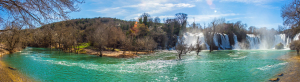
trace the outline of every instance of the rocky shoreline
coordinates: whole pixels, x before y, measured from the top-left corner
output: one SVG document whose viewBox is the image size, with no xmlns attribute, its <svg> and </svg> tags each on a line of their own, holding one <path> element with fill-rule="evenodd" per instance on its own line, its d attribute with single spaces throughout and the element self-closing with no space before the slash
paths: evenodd
<svg viewBox="0 0 300 82">
<path fill-rule="evenodd" d="M 300 80 L 300 69 L 299 71 L 300 67 L 300 55 L 296 55 L 298 54 L 295 52 L 290 52 L 284 55 L 279 58 L 278 59 L 282 60 L 287 61 L 289 62 L 285 69 L 281 72 L 283 73 L 280 73 L 273 78 L 269 79 L 269 81 L 287 82 L 299 82 Z"/>
<path fill-rule="evenodd" d="M 1 58 L 0 61 L 0 81 L 3 82 L 35 82 L 31 79 L 30 79 L 27 77 L 18 72 L 17 69 L 7 66 L 4 62 L 1 61 Z"/>
<path fill-rule="evenodd" d="M 121 58 L 131 58 L 138 57 L 140 56 L 136 55 L 136 53 L 139 54 L 146 54 L 155 53 L 153 52 L 144 52 L 140 51 L 138 52 L 130 51 L 126 51 L 125 55 L 124 53 L 123 55 L 123 51 L 102 51 L 103 55 L 104 56 L 108 57 Z M 97 55 L 98 56 L 99 55 L 99 51 L 98 51 L 91 49 L 83 49 L 87 52 L 84 54 Z"/>
<path fill-rule="evenodd" d="M 2 56 L 10 54 L 10 52 L 6 50 L 5 51 L 5 46 L 2 44 L 0 44 L 0 82 L 32 82 L 35 80 L 30 79 L 24 75 L 22 75 L 22 74 L 18 72 L 18 70 L 5 64 L 1 59 Z M 17 49 L 15 50 L 13 51 L 15 52 L 23 50 L 21 49 Z"/>
</svg>

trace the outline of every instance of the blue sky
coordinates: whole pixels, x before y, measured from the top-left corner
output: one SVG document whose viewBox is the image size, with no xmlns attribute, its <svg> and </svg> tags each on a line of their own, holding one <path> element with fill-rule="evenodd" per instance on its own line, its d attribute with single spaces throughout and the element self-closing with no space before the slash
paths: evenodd
<svg viewBox="0 0 300 82">
<path fill-rule="evenodd" d="M 190 23 L 194 22 L 195 17 L 195 22 L 200 24 L 207 23 L 211 22 L 214 18 L 225 18 L 227 21 L 232 22 L 241 21 L 249 26 L 273 28 L 277 29 L 278 25 L 282 25 L 283 21 L 281 17 L 281 7 L 291 2 L 292 1 L 286 0 L 85 0 L 85 3 L 79 5 L 81 12 L 73 12 L 69 14 L 71 19 L 78 18 L 84 18 L 105 17 L 109 17 L 121 19 L 126 20 L 135 19 L 139 16 L 145 12 L 150 14 L 152 18 L 153 17 L 160 17 L 161 19 L 166 18 L 174 18 L 176 13 L 184 13 L 188 14 L 188 22 Z"/>
</svg>

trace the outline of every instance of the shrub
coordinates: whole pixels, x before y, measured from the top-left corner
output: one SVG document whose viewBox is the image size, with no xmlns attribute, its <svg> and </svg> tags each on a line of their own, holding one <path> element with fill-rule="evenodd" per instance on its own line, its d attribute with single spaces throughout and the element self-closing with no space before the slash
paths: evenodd
<svg viewBox="0 0 300 82">
<path fill-rule="evenodd" d="M 296 50 L 297 52 L 297 54 L 299 54 L 300 46 L 300 40 L 295 40 L 297 41 L 293 41 L 289 44 L 291 45 L 289 46 L 291 50 Z"/>
<path fill-rule="evenodd" d="M 276 49 L 283 49 L 284 47 L 285 46 L 281 43 L 280 43 L 276 45 L 275 48 Z"/>
</svg>

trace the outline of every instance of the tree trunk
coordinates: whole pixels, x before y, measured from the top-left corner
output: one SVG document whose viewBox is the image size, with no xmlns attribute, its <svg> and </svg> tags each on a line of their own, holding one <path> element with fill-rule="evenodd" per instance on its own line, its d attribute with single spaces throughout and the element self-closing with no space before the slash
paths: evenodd
<svg viewBox="0 0 300 82">
<path fill-rule="evenodd" d="M 138 52 L 139 51 L 136 51 L 136 56 Z"/>
<path fill-rule="evenodd" d="M 181 50 L 179 54 L 179 58 L 181 61 L 182 50 Z"/>
<path fill-rule="evenodd" d="M 102 57 L 103 53 L 102 55 L 102 48 L 100 48 L 100 55 L 98 56 Z"/>
<path fill-rule="evenodd" d="M 210 41 L 210 52 L 214 51 L 213 50 L 213 42 L 214 32 L 213 34 Z"/>
</svg>

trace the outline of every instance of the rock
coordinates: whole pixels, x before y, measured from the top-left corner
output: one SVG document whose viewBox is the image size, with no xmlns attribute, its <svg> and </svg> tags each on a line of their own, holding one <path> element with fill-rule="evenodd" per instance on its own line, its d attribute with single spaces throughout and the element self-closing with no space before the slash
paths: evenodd
<svg viewBox="0 0 300 82">
<path fill-rule="evenodd" d="M 269 81 L 278 81 L 280 79 L 278 78 L 271 78 L 273 79 L 269 79 Z"/>
<path fill-rule="evenodd" d="M 279 74 L 277 75 L 279 76 L 283 76 L 283 73 Z"/>
<path fill-rule="evenodd" d="M 17 70 L 15 68 L 9 67 L 8 68 L 12 70 Z"/>
<path fill-rule="evenodd" d="M 280 43 L 276 45 L 275 48 L 276 49 L 283 49 L 284 47 L 285 46 L 281 43 Z"/>
</svg>

